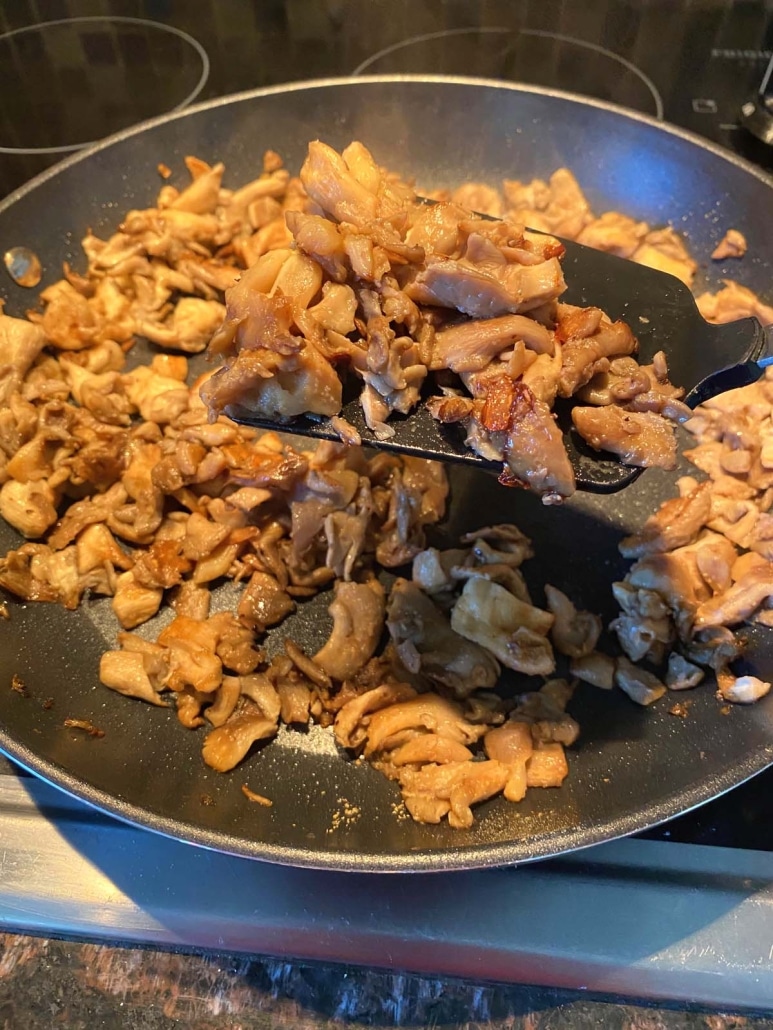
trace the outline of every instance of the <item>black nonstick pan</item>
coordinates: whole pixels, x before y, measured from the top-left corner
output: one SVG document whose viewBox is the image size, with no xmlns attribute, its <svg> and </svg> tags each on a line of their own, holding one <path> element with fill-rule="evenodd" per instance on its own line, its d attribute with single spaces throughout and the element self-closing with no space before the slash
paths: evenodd
<svg viewBox="0 0 773 1030">
<path fill-rule="evenodd" d="M 670 715 L 668 699 L 645 711 L 620 694 L 581 688 L 572 703 L 583 732 L 570 757 L 570 776 L 560 790 L 532 790 L 520 806 L 499 799 L 480 806 L 470 832 L 415 824 L 396 815 L 397 789 L 379 774 L 338 754 L 329 731 L 284 732 L 230 775 L 219 775 L 202 764 L 200 734 L 182 729 L 174 713 L 123 698 L 98 684 L 99 654 L 113 644 L 116 627 L 108 602 L 86 602 L 78 611 L 9 601 L 10 620 L 0 622 L 0 750 L 45 779 L 105 811 L 154 831 L 227 852 L 294 865 L 366 871 L 437 870 L 510 864 L 547 857 L 650 827 L 719 795 L 773 763 L 773 694 L 750 708 L 721 706 L 710 683 L 693 692 L 687 719 Z M 746 285 L 764 294 L 773 288 L 773 183 L 759 171 L 703 140 L 620 109 L 564 94 L 471 80 L 395 77 L 306 83 L 227 98 L 135 128 L 62 163 L 0 204 L 1 247 L 33 247 L 44 265 L 44 285 L 59 278 L 64 259 L 82 268 L 79 240 L 90 226 L 98 235 L 113 232 L 125 210 L 152 205 L 160 185 L 157 166 L 166 163 L 183 182 L 185 154 L 225 161 L 229 186 L 254 178 L 266 147 L 279 151 L 291 169 L 298 169 L 309 139 L 321 138 L 338 147 L 360 138 L 381 162 L 414 179 L 423 190 L 469 180 L 544 177 L 561 164 L 573 169 L 596 212 L 617 209 L 656 225 L 671 221 L 686 234 L 707 283 L 716 286 L 728 266 L 710 267 L 709 254 L 728 227 L 743 230 L 750 252 L 732 271 Z M 616 543 L 672 491 L 675 475 L 648 471 L 622 492 L 611 496 L 583 494 L 562 507 L 545 509 L 534 496 L 500 487 L 494 478 L 475 470 L 453 469 L 448 537 L 491 522 L 513 521 L 534 538 L 537 557 L 524 568 L 537 599 L 545 581 L 566 589 L 581 606 L 613 616 L 609 584 L 625 572 Z M 279 632 L 314 647 L 328 636 L 327 597 L 306 604 Z M 773 631 L 760 629 L 751 635 L 748 662 L 759 676 L 773 676 Z M 35 297 L 7 279 L 1 290 L 9 314 L 23 314 Z M 87 719 L 104 731 L 100 739 L 63 727 L 65 718 Z M 241 784 L 273 798 L 272 809 L 248 803 Z M 19 544 L 5 524 L 0 529 L 2 551 Z M 26 695 L 10 689 L 14 673 L 26 683 Z M 668 351 L 667 325 L 657 341 Z"/>
</svg>

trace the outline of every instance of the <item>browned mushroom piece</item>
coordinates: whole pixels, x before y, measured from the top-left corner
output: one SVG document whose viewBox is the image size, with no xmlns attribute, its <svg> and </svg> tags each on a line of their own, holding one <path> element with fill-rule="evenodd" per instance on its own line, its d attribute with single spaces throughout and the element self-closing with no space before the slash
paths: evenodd
<svg viewBox="0 0 773 1030">
<path fill-rule="evenodd" d="M 742 258 L 745 254 L 747 250 L 747 242 L 745 236 L 736 229 L 730 228 L 725 234 L 711 253 L 711 259 L 717 261 L 729 258 Z"/>
<path fill-rule="evenodd" d="M 329 676 L 340 681 L 351 678 L 374 654 L 384 625 L 385 607 L 384 591 L 377 580 L 373 579 L 363 584 L 338 580 L 335 585 L 334 598 L 329 607 L 333 620 L 333 629 L 329 639 L 312 660 Z"/>
<path fill-rule="evenodd" d="M 392 586 L 387 609 L 387 626 L 398 657 L 409 672 L 426 676 L 431 682 L 448 687 L 460 699 L 477 689 L 494 687 L 499 677 L 500 669 L 498 662 L 489 651 L 455 632 L 446 616 L 415 584 L 399 578 Z"/>
<path fill-rule="evenodd" d="M 426 764 L 417 770 L 405 769 L 401 772 L 400 780 L 405 806 L 417 822 L 437 823 L 446 815 L 450 825 L 456 828 L 469 828 L 473 821 L 471 806 L 492 796 L 503 790 L 508 780 L 510 772 L 509 767 L 490 759 L 477 762 L 451 762 L 441 765 Z"/>
<path fill-rule="evenodd" d="M 632 256 L 632 260 L 679 277 L 687 286 L 691 286 L 697 269 L 697 262 L 690 256 L 684 241 L 670 225 L 659 229 L 650 230 Z"/>
<path fill-rule="evenodd" d="M 753 568 L 738 580 L 724 593 L 703 603 L 698 609 L 695 622 L 697 627 L 732 626 L 745 620 L 765 601 L 773 597 L 773 564 L 767 563 L 762 567 L 758 566 Z"/>
<path fill-rule="evenodd" d="M 395 740 L 402 742 L 405 731 L 430 732 L 462 744 L 473 743 L 484 734 L 486 727 L 473 725 L 465 719 L 461 708 L 455 703 L 447 700 L 434 693 L 424 693 L 405 701 L 393 704 L 374 713 L 369 720 L 366 737 L 365 754 L 369 755 L 392 748 Z"/>
<path fill-rule="evenodd" d="M 232 769 L 242 761 L 253 744 L 259 741 L 275 736 L 278 728 L 276 719 L 267 718 L 256 705 L 244 700 L 227 720 L 208 734 L 203 745 L 203 758 L 207 765 L 219 772 L 226 772 Z"/>
<path fill-rule="evenodd" d="M 546 584 L 545 590 L 548 607 L 556 618 L 550 630 L 551 640 L 558 651 L 571 658 L 581 658 L 591 653 L 595 648 L 602 630 L 601 617 L 586 611 L 578 611 L 567 595 L 550 584 Z"/>
<path fill-rule="evenodd" d="M 677 449 L 673 429 L 663 418 L 652 412 L 639 412 L 627 411 L 614 405 L 603 407 L 576 407 L 572 409 L 572 421 L 583 439 L 595 449 L 613 453 L 625 464 L 641 467 L 658 467 L 670 470 L 676 467 Z"/>
<path fill-rule="evenodd" d="M 649 517 L 640 533 L 626 538 L 619 544 L 621 553 L 628 558 L 639 558 L 645 555 L 669 551 L 692 542 L 709 520 L 711 513 L 711 489 L 709 483 L 702 483 L 686 495 L 664 502 L 655 514 Z"/>
<path fill-rule="evenodd" d="M 280 622 L 295 609 L 295 603 L 277 581 L 275 577 L 265 572 L 255 572 L 242 595 L 237 608 L 238 617 L 242 624 L 259 632 Z"/>
<path fill-rule="evenodd" d="M 100 663 L 100 680 L 106 686 L 129 697 L 134 697 L 162 707 L 164 703 L 150 681 L 141 653 L 125 650 L 108 651 L 103 654 Z"/>
<path fill-rule="evenodd" d="M 534 752 L 534 743 L 531 730 L 527 723 L 516 719 L 512 719 L 502 726 L 488 731 L 484 739 L 485 750 L 488 757 L 509 767 L 509 775 L 503 791 L 504 795 L 509 801 L 516 802 L 523 800 L 527 790 L 527 764 Z"/>
<path fill-rule="evenodd" d="M 568 765 L 563 745 L 557 742 L 535 744 L 535 749 L 526 764 L 526 781 L 528 787 L 539 787 L 544 788 L 561 786 L 569 771 Z"/>
<path fill-rule="evenodd" d="M 345 704 L 338 713 L 335 720 L 335 734 L 337 742 L 346 748 L 359 748 L 365 741 L 372 713 L 417 696 L 416 691 L 408 684 L 392 683 L 379 686 L 365 691 Z"/>
<path fill-rule="evenodd" d="M 10 478 L 0 488 L 0 515 L 21 534 L 29 539 L 39 539 L 57 522 L 56 494 L 47 481 L 42 480 L 23 482 Z"/>
<path fill-rule="evenodd" d="M 570 663 L 570 673 L 579 680 L 589 683 L 601 689 L 610 690 L 614 687 L 615 661 L 612 657 L 602 652 L 595 651 L 587 655 L 574 659 Z"/>
<path fill-rule="evenodd" d="M 550 642 L 547 636 L 555 620 L 553 615 L 518 599 L 497 583 L 478 578 L 467 581 L 452 611 L 451 626 L 454 631 L 489 650 L 504 666 L 531 675 L 549 675 L 555 670 L 555 660 Z"/>
<path fill-rule="evenodd" d="M 224 676 L 216 693 L 214 701 L 204 711 L 205 718 L 215 727 L 222 726 L 233 713 L 241 695 L 241 681 L 239 677 L 231 676 Z"/>
</svg>

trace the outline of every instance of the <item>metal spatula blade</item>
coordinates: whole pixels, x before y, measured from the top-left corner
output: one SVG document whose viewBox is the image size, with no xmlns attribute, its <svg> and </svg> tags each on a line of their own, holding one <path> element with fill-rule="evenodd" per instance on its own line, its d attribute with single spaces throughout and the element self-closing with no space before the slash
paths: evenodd
<svg viewBox="0 0 773 1030">
<path fill-rule="evenodd" d="M 568 288 L 561 300 L 580 306 L 600 306 L 613 320 L 625 320 L 639 340 L 639 363 L 648 364 L 657 351 L 665 351 L 671 381 L 688 389 L 686 402 L 692 407 L 731 386 L 718 385 L 727 382 L 736 385 L 731 370 L 744 365 L 747 376 L 763 374 L 759 361 L 766 356 L 768 334 L 754 317 L 722 325 L 709 324 L 700 314 L 690 290 L 675 276 L 562 239 L 566 249 L 563 265 Z M 473 453 L 464 443 L 465 431 L 461 425 L 444 425 L 433 419 L 423 402 L 408 416 L 391 415 L 388 423 L 395 436 L 381 441 L 366 426 L 358 396 L 346 397 L 341 416 L 358 430 L 365 446 L 443 461 L 461 463 L 491 471 L 501 469 L 501 463 L 492 463 Z M 568 405 L 557 405 L 556 412 L 579 489 L 597 492 L 615 492 L 632 482 L 643 470 L 625 465 L 609 453 L 593 451 L 572 428 Z M 235 406 L 225 412 L 237 423 L 325 440 L 340 439 L 329 419 L 302 416 L 282 425 Z"/>
</svg>

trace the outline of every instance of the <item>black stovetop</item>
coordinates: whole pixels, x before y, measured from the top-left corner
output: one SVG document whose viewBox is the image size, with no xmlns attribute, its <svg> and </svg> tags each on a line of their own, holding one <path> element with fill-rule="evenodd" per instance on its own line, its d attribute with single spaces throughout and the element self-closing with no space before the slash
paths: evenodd
<svg viewBox="0 0 773 1030">
<path fill-rule="evenodd" d="M 564 89 L 621 104 L 695 131 L 769 169 L 773 168 L 773 147 L 762 144 L 741 125 L 741 106 L 758 90 L 773 60 L 773 2 L 769 0 L 515 0 L 154 0 L 15 0 L 0 4 L 0 196 L 7 193 L 79 146 L 142 120 L 199 100 L 281 82 L 340 75 L 411 73 L 475 75 Z M 768 849 L 773 770 L 704 807 L 647 835 L 693 843 Z"/>
<path fill-rule="evenodd" d="M 104 0 L 15 0 L 0 5 L 0 193 L 6 193 L 79 145 L 193 101 L 282 82 L 328 76 L 387 73 L 429 73 L 485 76 L 560 88 L 623 104 L 695 131 L 768 167 L 773 167 L 773 148 L 762 145 L 739 124 L 741 106 L 758 88 L 773 55 L 773 4 L 768 0 L 506 0 Z"/>
</svg>

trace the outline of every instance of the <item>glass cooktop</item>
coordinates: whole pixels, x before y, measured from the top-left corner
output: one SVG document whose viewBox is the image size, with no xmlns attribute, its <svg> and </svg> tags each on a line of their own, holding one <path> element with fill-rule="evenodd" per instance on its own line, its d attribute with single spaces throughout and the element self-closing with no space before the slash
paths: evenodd
<svg viewBox="0 0 773 1030">
<path fill-rule="evenodd" d="M 773 61 L 773 7 L 768 0 L 589 0 L 581 5 L 562 0 L 531 2 L 444 0 L 230 0 L 45 0 L 19 0 L 0 6 L 0 192 L 6 193 L 77 147 L 140 121 L 203 99 L 282 82 L 328 76 L 398 73 L 462 74 L 497 78 L 568 90 L 621 104 L 694 131 L 772 168 L 773 151 L 744 127 L 743 105 L 756 98 Z"/>
</svg>

